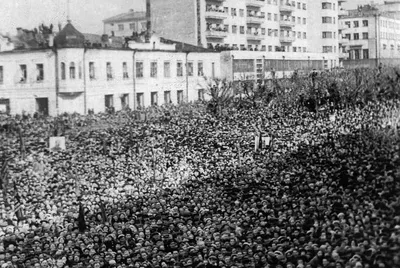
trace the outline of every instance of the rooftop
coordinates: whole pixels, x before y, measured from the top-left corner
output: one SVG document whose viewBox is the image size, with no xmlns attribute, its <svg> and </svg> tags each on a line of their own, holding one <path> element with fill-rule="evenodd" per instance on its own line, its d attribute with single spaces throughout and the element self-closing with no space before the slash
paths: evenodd
<svg viewBox="0 0 400 268">
<path fill-rule="evenodd" d="M 136 11 L 130 10 L 129 12 L 120 14 L 103 20 L 104 23 L 112 23 L 121 22 L 134 21 L 145 20 L 147 19 L 146 14 L 146 12 L 142 11 Z"/>
</svg>

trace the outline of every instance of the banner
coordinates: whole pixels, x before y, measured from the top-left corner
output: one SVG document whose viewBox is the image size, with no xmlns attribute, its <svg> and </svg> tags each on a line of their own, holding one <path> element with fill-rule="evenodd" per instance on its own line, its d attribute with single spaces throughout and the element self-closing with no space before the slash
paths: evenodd
<svg viewBox="0 0 400 268">
<path fill-rule="evenodd" d="M 262 148 L 265 148 L 270 147 L 271 143 L 271 137 L 262 137 Z"/>
<path fill-rule="evenodd" d="M 64 150 L 66 149 L 65 138 L 66 137 L 50 137 L 49 146 L 50 151 L 59 151 Z"/>
</svg>

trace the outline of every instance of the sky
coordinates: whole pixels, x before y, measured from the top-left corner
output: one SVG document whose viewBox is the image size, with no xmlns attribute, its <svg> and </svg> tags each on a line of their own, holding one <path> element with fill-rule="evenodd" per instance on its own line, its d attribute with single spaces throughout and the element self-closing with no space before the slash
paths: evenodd
<svg viewBox="0 0 400 268">
<path fill-rule="evenodd" d="M 4 34 L 8 33 L 15 34 L 15 29 L 18 27 L 29 29 L 33 29 L 43 22 L 48 26 L 51 22 L 56 26 L 60 22 L 65 25 L 67 18 L 68 9 L 67 0 L 0 0 L 0 32 Z M 70 17 L 74 26 L 80 31 L 86 33 L 93 33 L 102 34 L 103 28 L 102 20 L 121 13 L 128 12 L 130 8 L 138 11 L 145 9 L 145 0 L 70 0 Z M 348 0 L 346 4 L 347 8 L 354 8 L 360 4 L 367 4 L 371 2 L 370 0 Z M 384 0 L 375 0 L 376 4 Z"/>
</svg>

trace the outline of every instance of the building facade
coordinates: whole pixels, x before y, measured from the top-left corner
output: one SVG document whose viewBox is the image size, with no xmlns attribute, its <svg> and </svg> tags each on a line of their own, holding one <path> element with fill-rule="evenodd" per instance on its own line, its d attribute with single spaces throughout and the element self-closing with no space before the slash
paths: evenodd
<svg viewBox="0 0 400 268">
<path fill-rule="evenodd" d="M 176 104 L 185 101 L 194 101 L 205 98 L 205 91 L 207 84 L 204 77 L 220 77 L 220 66 L 219 53 L 196 49 L 187 46 L 182 49 L 175 44 L 165 44 L 160 42 L 160 38 L 153 36 L 150 43 L 139 43 L 131 42 L 128 47 L 114 47 L 110 45 L 106 47 L 88 47 L 85 42 L 85 37 L 80 33 L 69 23 L 54 39 L 54 46 L 45 48 L 12 50 L 0 52 L 0 112 L 7 112 L 12 114 L 33 113 L 38 112 L 51 115 L 76 112 L 85 115 L 90 109 L 96 113 L 105 111 L 109 108 L 120 110 L 127 107 L 135 109 L 152 105 L 161 105 L 167 103 L 172 103 Z"/>
<path fill-rule="evenodd" d="M 103 33 L 110 36 L 129 37 L 134 33 L 141 33 L 146 31 L 147 29 L 148 18 L 147 17 L 146 12 L 138 12 L 131 9 L 129 12 L 117 15 L 103 20 L 104 29 Z"/>
<path fill-rule="evenodd" d="M 338 17 L 339 5 L 337 0 L 326 0 L 316 1 L 300 0 L 296 1 L 286 0 L 149 0 L 151 24 L 152 31 L 162 36 L 192 44 L 210 48 L 249 51 L 305 53 L 317 53 L 338 54 Z"/>
<path fill-rule="evenodd" d="M 390 12 L 386 11 L 388 5 L 376 6 L 366 5 L 354 10 L 348 10 L 348 13 L 340 17 L 340 47 L 343 58 L 352 61 L 365 62 L 368 66 L 368 62 L 378 65 L 380 60 L 389 63 L 389 61 L 395 62 L 395 59 L 400 59 L 400 12 L 394 12 L 394 9 Z"/>
</svg>

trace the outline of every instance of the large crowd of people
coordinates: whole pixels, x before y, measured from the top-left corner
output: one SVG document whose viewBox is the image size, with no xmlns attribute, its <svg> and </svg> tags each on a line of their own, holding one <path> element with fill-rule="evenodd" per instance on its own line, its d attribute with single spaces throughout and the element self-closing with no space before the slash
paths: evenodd
<svg viewBox="0 0 400 268">
<path fill-rule="evenodd" d="M 272 109 L 265 107 L 237 110 L 227 109 L 216 116 L 206 112 L 202 105 L 187 105 L 159 110 L 161 115 L 142 120 L 132 112 L 86 116 L 68 115 L 52 118 L 24 116 L 3 118 L 1 149 L 9 159 L 7 181 L 3 181 L 0 228 L 0 267 L 8 268 L 88 267 L 92 268 L 161 267 L 239 267 L 304 268 L 335 267 L 379 268 L 400 267 L 400 168 L 398 129 L 382 124 L 387 109 L 400 105 L 395 100 L 339 110 L 313 113 L 300 109 Z M 48 151 L 48 139 L 52 136 L 66 136 L 66 150 Z M 254 137 L 257 130 L 265 137 L 271 137 L 271 143 L 255 151 Z"/>
</svg>

